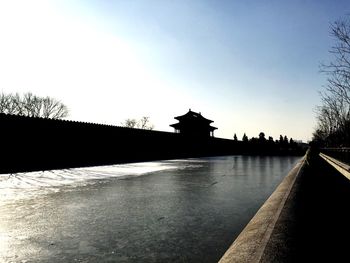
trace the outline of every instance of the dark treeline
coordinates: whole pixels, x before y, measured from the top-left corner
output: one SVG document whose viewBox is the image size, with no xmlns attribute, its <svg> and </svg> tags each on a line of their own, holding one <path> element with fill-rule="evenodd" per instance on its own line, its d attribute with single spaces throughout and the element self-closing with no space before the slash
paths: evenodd
<svg viewBox="0 0 350 263">
<path fill-rule="evenodd" d="M 250 138 L 244 134 L 242 138 L 240 150 L 243 153 L 253 154 L 276 155 L 282 155 L 295 154 L 297 155 L 305 153 L 307 146 L 306 144 L 300 143 L 295 142 L 292 138 L 288 139 L 288 137 L 280 135 L 279 139 L 275 140 L 270 135 L 267 139 L 264 132 L 260 132 L 259 136 Z M 236 138 L 234 135 L 234 141 L 239 142 Z"/>
<path fill-rule="evenodd" d="M 0 159 L 1 157 L 0 173 L 5 173 L 77 167 L 155 160 L 235 154 L 261 154 L 288 155 L 303 154 L 306 149 L 284 137 L 279 141 L 268 140 L 262 137 L 239 141 L 209 137 L 205 138 L 197 138 L 174 133 L 97 124 L 21 116 L 0 114 L 0 124 L 1 144 Z"/>
</svg>

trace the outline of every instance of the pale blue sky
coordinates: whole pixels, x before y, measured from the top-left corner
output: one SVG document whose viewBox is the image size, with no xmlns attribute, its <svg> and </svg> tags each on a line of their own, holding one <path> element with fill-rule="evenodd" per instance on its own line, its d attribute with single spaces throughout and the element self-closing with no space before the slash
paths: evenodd
<svg viewBox="0 0 350 263">
<path fill-rule="evenodd" d="M 186 113 L 190 108 L 213 120 L 217 137 L 232 138 L 235 132 L 240 139 L 245 131 L 248 137 L 257 136 L 261 130 L 277 139 L 280 134 L 306 141 L 310 139 L 315 123 L 315 106 L 320 103 L 318 92 L 325 83 L 326 77 L 319 73 L 319 64 L 330 59 L 329 51 L 333 42 L 329 32 L 329 24 L 349 13 L 350 9 L 349 1 L 198 1 L 193 0 L 181 1 L 160 0 L 118 1 L 88 0 L 62 1 L 5 1 L 0 1 L 0 87 L 3 92 L 32 92 L 41 95 L 49 95 L 62 100 L 70 109 L 70 119 L 119 125 L 126 118 L 150 117 L 157 130 L 173 131 L 168 125 L 174 123 L 173 117 Z"/>
</svg>

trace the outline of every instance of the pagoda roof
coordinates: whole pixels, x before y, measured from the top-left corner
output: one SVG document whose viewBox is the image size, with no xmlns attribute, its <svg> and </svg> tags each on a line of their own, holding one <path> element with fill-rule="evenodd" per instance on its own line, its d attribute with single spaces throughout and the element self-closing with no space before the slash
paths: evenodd
<svg viewBox="0 0 350 263">
<path fill-rule="evenodd" d="M 179 116 L 173 118 L 176 119 L 180 121 L 182 120 L 191 119 L 196 119 L 202 121 L 209 122 L 207 123 L 212 123 L 213 121 L 203 117 L 201 114 L 202 113 L 198 113 L 191 111 L 191 108 L 186 114 Z"/>
</svg>

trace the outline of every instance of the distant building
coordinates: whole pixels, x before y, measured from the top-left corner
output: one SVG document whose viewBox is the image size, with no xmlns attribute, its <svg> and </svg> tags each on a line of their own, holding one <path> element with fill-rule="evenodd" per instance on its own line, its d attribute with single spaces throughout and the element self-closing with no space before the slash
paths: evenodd
<svg viewBox="0 0 350 263">
<path fill-rule="evenodd" d="M 214 132 L 217 128 L 209 125 L 214 121 L 205 118 L 199 113 L 194 112 L 190 109 L 187 113 L 181 116 L 174 117 L 174 119 L 178 120 L 180 122 L 170 125 L 170 126 L 174 128 L 176 133 L 180 133 L 185 135 L 189 135 L 199 137 L 210 137 L 210 136 L 214 137 Z"/>
</svg>

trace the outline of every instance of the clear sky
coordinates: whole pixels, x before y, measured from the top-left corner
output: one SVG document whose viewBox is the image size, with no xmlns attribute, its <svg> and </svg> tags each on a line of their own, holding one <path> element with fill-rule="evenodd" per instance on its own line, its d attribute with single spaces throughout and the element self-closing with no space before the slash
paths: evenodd
<svg viewBox="0 0 350 263">
<path fill-rule="evenodd" d="M 32 1 L 0 0 L 0 92 L 31 92 L 43 96 L 48 95 L 62 101 L 69 107 L 70 113 L 69 119 L 119 125 L 124 119 L 148 116 L 157 130 L 172 131 L 169 125 L 175 122 L 173 117 L 186 113 L 189 108 L 214 121 L 213 125 L 217 127 L 216 137 L 232 138 L 235 132 L 240 140 L 245 132 L 249 137 L 256 136 L 262 131 L 278 140 L 280 133 L 296 139 L 309 140 L 315 125 L 315 107 L 321 102 L 318 93 L 326 83 L 326 77 L 319 73 L 319 64 L 330 60 L 329 50 L 334 42 L 330 35 L 329 24 L 350 13 L 350 1 L 318 0 L 271 1 L 263 0 L 247 1 L 163 0 L 82 0 Z"/>
</svg>

